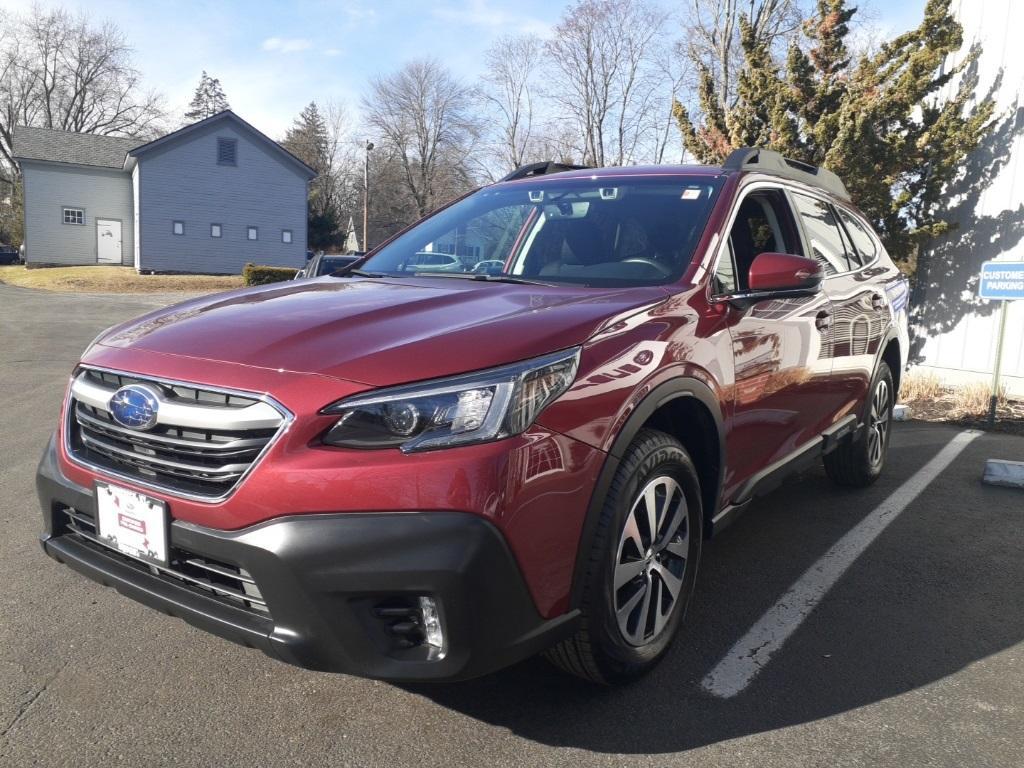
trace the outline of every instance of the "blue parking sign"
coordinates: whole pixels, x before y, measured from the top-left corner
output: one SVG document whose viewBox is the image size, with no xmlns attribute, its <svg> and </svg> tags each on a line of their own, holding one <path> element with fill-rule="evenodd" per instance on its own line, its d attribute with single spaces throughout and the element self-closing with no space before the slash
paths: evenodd
<svg viewBox="0 0 1024 768">
<path fill-rule="evenodd" d="M 1024 262 L 992 261 L 983 264 L 980 276 L 978 295 L 982 299 L 1005 300 L 1024 300 Z"/>
</svg>

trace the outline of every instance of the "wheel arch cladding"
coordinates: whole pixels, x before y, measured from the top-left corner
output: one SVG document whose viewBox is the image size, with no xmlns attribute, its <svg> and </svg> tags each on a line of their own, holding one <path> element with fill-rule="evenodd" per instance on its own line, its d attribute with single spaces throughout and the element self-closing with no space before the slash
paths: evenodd
<svg viewBox="0 0 1024 768">
<path fill-rule="evenodd" d="M 898 395 L 903 372 L 901 369 L 901 356 L 898 338 L 893 337 L 888 340 L 880 359 L 888 364 L 893 380 L 894 400 L 898 400 Z"/>
<path fill-rule="evenodd" d="M 614 440 L 590 499 L 577 550 L 573 576 L 570 607 L 577 608 L 582 597 L 585 569 L 605 498 L 625 451 L 639 432 L 645 427 L 663 431 L 679 440 L 686 449 L 695 465 L 701 485 L 705 537 L 710 530 L 710 521 L 717 506 L 724 470 L 724 422 L 718 398 L 707 385 L 696 379 L 680 377 L 664 383 L 653 390 L 637 405 Z"/>
</svg>

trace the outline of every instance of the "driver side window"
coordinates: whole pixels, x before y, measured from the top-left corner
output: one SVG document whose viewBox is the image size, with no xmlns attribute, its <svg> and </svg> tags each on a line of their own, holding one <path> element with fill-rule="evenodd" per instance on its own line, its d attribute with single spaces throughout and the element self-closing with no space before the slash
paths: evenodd
<svg viewBox="0 0 1024 768">
<path fill-rule="evenodd" d="M 784 193 L 779 189 L 759 189 L 743 197 L 715 275 L 716 292 L 726 294 L 747 291 L 750 266 L 757 255 L 766 252 L 776 252 L 802 255 L 791 211 Z"/>
</svg>

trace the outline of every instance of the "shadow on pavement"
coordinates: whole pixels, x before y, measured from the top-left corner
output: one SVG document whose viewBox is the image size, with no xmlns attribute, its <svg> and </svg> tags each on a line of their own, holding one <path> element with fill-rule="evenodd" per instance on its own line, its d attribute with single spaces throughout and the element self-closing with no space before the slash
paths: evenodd
<svg viewBox="0 0 1024 768">
<path fill-rule="evenodd" d="M 707 544 L 686 628 L 663 663 L 647 678 L 619 690 L 589 685 L 557 672 L 538 658 L 483 679 L 455 685 L 404 687 L 441 705 L 537 742 L 609 753 L 669 753 L 823 718 L 924 687 L 1024 639 L 1024 560 L 1019 555 L 1023 519 L 1019 492 L 981 486 L 980 467 L 998 439 L 1002 451 L 1024 452 L 1024 440 L 992 435 L 979 438 L 863 554 L 747 690 L 731 700 L 718 699 L 703 692 L 699 681 L 807 567 L 945 445 L 955 430 L 928 425 L 908 425 L 898 431 L 886 476 L 868 491 L 836 490 L 819 470 L 812 471 L 766 498 L 720 538 Z"/>
</svg>

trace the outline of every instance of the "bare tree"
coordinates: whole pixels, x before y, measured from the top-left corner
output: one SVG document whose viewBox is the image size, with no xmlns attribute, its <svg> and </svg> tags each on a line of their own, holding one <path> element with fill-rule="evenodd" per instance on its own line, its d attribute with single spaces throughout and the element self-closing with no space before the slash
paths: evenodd
<svg viewBox="0 0 1024 768">
<path fill-rule="evenodd" d="M 131 64 L 131 50 L 121 32 L 112 24 L 92 25 L 85 16 L 74 17 L 62 9 L 46 10 L 36 7 L 26 16 L 7 15 L 0 31 L 0 172 L 11 174 L 13 167 L 13 130 L 16 125 L 34 125 L 77 132 L 133 136 L 150 136 L 163 115 L 160 97 L 141 88 L 141 73 Z"/>
<path fill-rule="evenodd" d="M 666 102 L 655 116 L 656 120 L 656 129 L 654 133 L 653 155 L 652 160 L 656 165 L 666 161 L 666 156 L 673 150 L 670 161 L 683 162 L 683 148 L 673 107 L 680 95 L 687 87 L 692 71 L 692 63 L 688 57 L 665 55 L 662 64 L 663 79 L 668 92 Z"/>
<path fill-rule="evenodd" d="M 495 117 L 495 153 L 500 166 L 509 169 L 522 166 L 533 153 L 535 118 L 539 106 L 534 75 L 541 57 L 543 42 L 534 35 L 507 35 L 499 38 L 485 54 L 485 70 L 480 91 L 485 106 Z"/>
<path fill-rule="evenodd" d="M 413 201 L 417 216 L 425 215 L 454 193 L 470 186 L 465 159 L 477 136 L 478 126 L 472 115 L 472 91 L 435 59 L 419 59 L 407 63 L 397 72 L 371 79 L 370 92 L 362 104 L 368 127 L 380 137 L 385 149 L 394 155 L 401 167 L 402 181 Z"/>
<path fill-rule="evenodd" d="M 719 103 L 729 107 L 735 99 L 735 74 L 742 65 L 739 32 L 740 17 L 745 16 L 749 21 L 756 40 L 766 42 L 771 50 L 778 43 L 788 43 L 799 31 L 802 18 L 799 0 L 686 0 L 684 15 L 685 37 L 680 43 L 680 53 L 699 67 L 703 67 L 710 73 L 715 84 Z"/>
<path fill-rule="evenodd" d="M 621 164 L 635 161 L 644 142 L 650 139 L 651 115 L 665 105 L 659 103 L 662 98 L 668 102 L 664 89 L 663 69 L 657 66 L 667 14 L 650 0 L 580 0 L 566 10 L 545 47 L 549 57 L 561 76 L 547 94 L 557 111 L 574 125 L 582 139 L 582 156 L 585 163 L 598 165 Z"/>
</svg>

